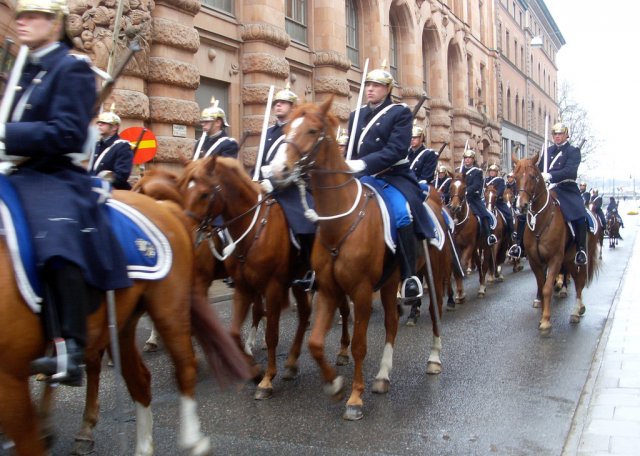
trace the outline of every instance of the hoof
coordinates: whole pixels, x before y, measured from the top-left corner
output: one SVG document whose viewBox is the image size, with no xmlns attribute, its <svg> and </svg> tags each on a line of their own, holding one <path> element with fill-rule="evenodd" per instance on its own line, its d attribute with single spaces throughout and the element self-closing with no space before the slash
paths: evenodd
<svg viewBox="0 0 640 456">
<path fill-rule="evenodd" d="M 453 302 L 447 302 L 446 309 L 448 311 L 455 311 L 456 309 L 455 302 L 451 301 Z"/>
<path fill-rule="evenodd" d="M 477 297 L 480 298 L 484 298 L 486 294 L 486 292 L 481 290 L 480 289 L 477 293 Z"/>
<path fill-rule="evenodd" d="M 374 383 L 372 387 L 372 392 L 379 394 L 385 394 L 389 392 L 390 388 L 390 381 L 387 379 L 380 378 L 382 379 L 375 379 Z"/>
<path fill-rule="evenodd" d="M 427 374 L 432 375 L 436 375 L 440 374 L 442 370 L 442 366 L 441 363 L 431 362 L 431 361 L 427 363 Z"/>
<path fill-rule="evenodd" d="M 567 298 L 568 294 L 566 290 L 560 290 L 562 291 L 558 292 L 558 298 L 563 298 L 561 299 Z"/>
<path fill-rule="evenodd" d="M 298 374 L 299 370 L 297 366 L 298 365 L 292 365 L 290 366 L 286 366 L 283 375 L 283 379 L 286 380 L 292 380 L 296 378 Z"/>
<path fill-rule="evenodd" d="M 200 456 L 213 455 L 209 437 L 202 437 L 193 445 L 184 449 L 187 455 L 194 456 Z"/>
<path fill-rule="evenodd" d="M 406 322 L 405 325 L 405 326 L 409 327 L 413 327 L 416 326 L 416 318 L 413 318 L 409 317 Z"/>
<path fill-rule="evenodd" d="M 584 315 L 586 311 L 586 307 L 583 305 L 582 305 L 579 310 L 578 315 L 582 316 Z"/>
<path fill-rule="evenodd" d="M 457 296 L 455 298 L 455 302 L 456 304 L 460 304 L 464 302 L 466 299 L 466 294 L 461 294 L 463 295 Z"/>
<path fill-rule="evenodd" d="M 544 334 L 548 334 L 551 330 L 551 323 L 549 322 L 540 322 L 539 327 L 540 332 Z"/>
<path fill-rule="evenodd" d="M 156 352 L 158 349 L 158 345 L 154 343 L 148 342 L 146 342 L 143 347 L 143 352 Z"/>
<path fill-rule="evenodd" d="M 95 441 L 87 438 L 80 438 L 76 437 L 73 447 L 71 450 L 70 454 L 76 456 L 97 454 L 95 452 Z"/>
<path fill-rule="evenodd" d="M 257 400 L 263 400 L 271 398 L 273 394 L 273 388 L 268 388 L 258 387 L 254 395 L 254 399 Z"/>
<path fill-rule="evenodd" d="M 581 319 L 579 315 L 571 315 L 570 318 L 570 323 L 575 324 L 579 323 Z"/>
<path fill-rule="evenodd" d="M 348 365 L 350 360 L 348 355 L 340 354 L 337 357 L 336 361 L 336 365 L 339 366 L 343 366 Z"/>
<path fill-rule="evenodd" d="M 500 275 L 496 276 L 495 281 L 498 282 L 504 282 L 504 276 L 502 274 L 498 274 Z"/>
<path fill-rule="evenodd" d="M 513 272 L 521 272 L 523 270 L 523 266 L 521 265 L 516 265 L 515 267 L 514 265 Z"/>
<path fill-rule="evenodd" d="M 326 395 L 331 396 L 332 400 L 338 401 L 342 400 L 344 396 L 344 379 L 342 376 L 338 376 L 330 383 L 328 383 L 323 386 L 323 390 Z"/>
<path fill-rule="evenodd" d="M 362 405 L 347 405 L 345 411 L 343 415 L 343 419 L 351 421 L 355 421 L 359 420 L 363 418 Z"/>
<path fill-rule="evenodd" d="M 541 301 L 537 299 L 536 298 L 533 302 L 533 303 L 532 307 L 535 308 L 540 308 L 541 304 Z"/>
</svg>

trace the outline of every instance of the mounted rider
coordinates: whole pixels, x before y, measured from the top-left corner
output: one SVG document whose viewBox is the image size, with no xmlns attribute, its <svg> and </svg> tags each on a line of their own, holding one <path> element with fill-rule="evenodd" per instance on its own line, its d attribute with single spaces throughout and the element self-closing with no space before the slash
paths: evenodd
<svg viewBox="0 0 640 456">
<path fill-rule="evenodd" d="M 607 207 L 607 211 L 606 215 L 607 219 L 611 216 L 615 216 L 617 219 L 619 223 L 621 228 L 624 228 L 624 224 L 618 210 L 618 204 L 615 199 L 615 197 L 611 196 L 610 199 L 609 203 Z"/>
<path fill-rule="evenodd" d="M 128 182 L 132 169 L 134 155 L 129 141 L 120 138 L 118 133 L 121 122 L 120 118 L 115 112 L 115 105 L 112 104 L 110 111 L 105 111 L 100 114 L 97 121 L 98 129 L 101 137 L 96 144 L 95 153 L 90 173 L 109 180 L 115 189 L 131 190 L 131 186 Z"/>
<path fill-rule="evenodd" d="M 426 148 L 424 144 L 425 137 L 423 128 L 417 125 L 415 119 L 412 129 L 410 148 L 409 146 L 407 160 L 409 161 L 411 170 L 414 172 L 418 180 L 422 184 L 433 185 L 438 159 L 437 153 L 432 149 Z"/>
<path fill-rule="evenodd" d="M 603 204 L 603 199 L 601 195 L 599 195 L 599 189 L 595 188 L 592 193 L 590 203 L 593 212 L 597 217 L 603 228 L 606 227 L 606 219 L 602 208 Z"/>
<path fill-rule="evenodd" d="M 293 281 L 293 285 L 299 286 L 308 291 L 314 289 L 315 273 L 311 268 L 311 256 L 313 244 L 315 239 L 316 225 L 307 219 L 304 215 L 305 209 L 302 204 L 299 190 L 296 186 L 278 187 L 274 188 L 271 178 L 270 165 L 285 137 L 284 128 L 289 121 L 288 117 L 298 99 L 297 95 L 291 90 L 288 81 L 286 87 L 275 94 L 274 99 L 273 111 L 276 117 L 276 123 L 267 129 L 265 142 L 262 152 L 258 151 L 258 157 L 262 156 L 262 162 L 255 165 L 260 167 L 260 184 L 263 190 L 275 198 L 283 209 L 290 229 L 293 231 L 300 246 L 300 253 L 307 270 L 304 278 Z M 312 196 L 307 192 L 305 196 L 308 207 L 314 208 Z"/>
<path fill-rule="evenodd" d="M 511 211 L 504 199 L 504 192 L 506 188 L 506 184 L 503 177 L 499 176 L 500 168 L 498 164 L 491 164 L 488 169 L 488 175 L 485 179 L 484 183 L 485 189 L 488 185 L 492 185 L 495 187 L 497 200 L 496 201 L 495 206 L 503 216 L 506 222 L 507 228 L 507 235 L 510 236 L 513 231 L 513 219 Z"/>
<path fill-rule="evenodd" d="M 586 182 L 582 181 L 579 185 L 579 189 L 580 193 L 581 196 L 584 201 L 585 206 L 589 205 L 591 199 L 591 195 L 589 191 L 587 191 L 587 186 Z"/>
<path fill-rule="evenodd" d="M 451 174 L 449 170 L 446 165 L 439 165 L 436 177 L 433 184 L 436 189 L 441 195 L 444 205 L 448 204 L 450 199 L 449 191 L 452 179 Z"/>
<path fill-rule="evenodd" d="M 566 221 L 571 223 L 574 233 L 574 240 L 576 247 L 575 264 L 582 266 L 587 264 L 586 244 L 588 225 L 586 210 L 576 180 L 581 159 L 580 150 L 569 143 L 568 138 L 569 134 L 567 126 L 560 122 L 553 125 L 551 130 L 554 144 L 545 150 L 539 158 L 538 166 L 546 183 L 550 184 L 548 188 L 554 190 L 559 203 L 559 207 Z M 509 255 L 516 258 L 520 257 L 525 222 L 518 224 L 516 243 L 510 248 Z M 545 152 L 547 155 L 548 171 L 544 172 Z"/>
<path fill-rule="evenodd" d="M 398 256 L 402 281 L 401 296 L 407 298 L 417 298 L 422 296 L 422 285 L 416 274 L 417 249 L 416 236 L 422 239 L 435 237 L 434 229 L 423 206 L 424 196 L 407 157 L 407 149 L 411 141 L 413 116 L 411 110 L 404 104 L 393 103 L 391 93 L 395 82 L 392 75 L 385 69 L 383 63 L 383 68 L 373 70 L 366 75 L 365 88 L 367 103 L 359 108 L 357 125 L 353 128 L 356 111 L 350 113 L 349 128 L 355 159 L 348 159 L 347 163 L 353 172 L 372 177 L 372 181 L 381 188 L 385 198 L 390 204 L 391 215 L 398 233 Z"/>
<path fill-rule="evenodd" d="M 36 264 L 43 287 L 42 311 L 46 338 L 54 340 L 55 354 L 34 360 L 31 366 L 32 373 L 46 374 L 51 381 L 80 386 L 83 382 L 84 351 L 87 335 L 87 315 L 100 305 L 100 291 L 129 287 L 131 283 L 128 277 L 125 258 L 113 234 L 101 193 L 94 190 L 93 180 L 85 168 L 74 163 L 72 154 L 81 152 L 86 141 L 96 99 L 95 76 L 87 59 L 70 54 L 65 24 L 68 9 L 64 0 L 19 0 L 16 9 L 17 34 L 21 42 L 29 48 L 28 61 L 22 70 L 19 83 L 21 88 L 10 110 L 7 125 L 0 124 L 0 154 L 24 157 L 8 177 L 22 202 L 36 258 Z"/>
<path fill-rule="evenodd" d="M 491 227 L 492 216 L 486 207 L 482 199 L 483 195 L 484 182 L 482 170 L 476 166 L 475 158 L 476 154 L 472 149 L 466 149 L 463 154 L 463 162 L 460 172 L 463 174 L 466 186 L 466 198 L 475 216 L 480 218 L 482 235 L 486 237 L 487 244 L 490 246 L 496 243 L 497 239 Z"/>
<path fill-rule="evenodd" d="M 194 147 L 194 154 L 192 159 L 195 160 L 215 155 L 226 157 L 237 158 L 239 147 L 237 140 L 227 135 L 226 129 L 229 125 L 226 119 L 226 115 L 223 109 L 219 107 L 219 101 L 212 97 L 211 106 L 204 109 L 201 114 L 200 121 L 203 132 L 201 137 L 196 143 Z"/>
</svg>

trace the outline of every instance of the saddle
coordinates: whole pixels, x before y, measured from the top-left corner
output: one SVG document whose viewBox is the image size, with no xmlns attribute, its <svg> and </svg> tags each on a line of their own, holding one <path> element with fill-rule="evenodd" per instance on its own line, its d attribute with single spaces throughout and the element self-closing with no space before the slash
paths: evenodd
<svg viewBox="0 0 640 456">
<path fill-rule="evenodd" d="M 172 262 L 172 252 L 169 241 L 159 229 L 146 217 L 140 212 L 132 207 L 112 199 L 106 199 L 106 207 L 115 235 L 119 242 L 127 259 L 127 271 L 130 279 L 158 280 L 164 278 L 169 272 Z M 18 288 L 25 301 L 35 314 L 40 312 L 42 300 L 42 287 L 37 270 L 34 250 L 25 214 L 17 194 L 6 177 L 0 175 L 0 233 L 4 234 L 11 259 Z"/>
</svg>

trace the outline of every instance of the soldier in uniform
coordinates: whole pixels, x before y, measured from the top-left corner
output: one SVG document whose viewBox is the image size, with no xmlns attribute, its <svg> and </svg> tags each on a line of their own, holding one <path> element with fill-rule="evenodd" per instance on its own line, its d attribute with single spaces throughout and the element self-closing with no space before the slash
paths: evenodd
<svg viewBox="0 0 640 456">
<path fill-rule="evenodd" d="M 599 189 L 595 188 L 591 197 L 590 204 L 592 205 L 592 209 L 594 213 L 597 217 L 603 228 L 606 226 L 606 219 L 602 208 L 603 204 L 603 198 L 599 194 Z"/>
<path fill-rule="evenodd" d="M 518 193 L 517 184 L 515 180 L 514 173 L 512 172 L 507 173 L 506 188 L 509 188 L 514 196 L 515 197 Z"/>
<path fill-rule="evenodd" d="M 591 195 L 589 191 L 587 191 L 587 186 L 586 182 L 582 181 L 579 185 L 579 188 L 580 194 L 584 202 L 585 207 L 586 205 L 587 207 L 590 202 L 591 198 Z"/>
<path fill-rule="evenodd" d="M 112 233 L 104 205 L 99 204 L 99 194 L 92 190 L 92 178 L 86 169 L 74 164 L 70 154 L 81 152 L 88 135 L 88 127 L 94 112 L 96 89 L 94 74 L 87 59 L 69 54 L 69 39 L 65 32 L 65 20 L 68 10 L 64 0 L 19 0 L 16 9 L 17 36 L 29 49 L 28 63 L 23 68 L 19 83 L 20 90 L 10 111 L 8 124 L 0 126 L 0 154 L 25 157 L 8 177 L 20 197 L 25 211 L 36 256 L 36 262 L 43 285 L 43 315 L 46 337 L 56 339 L 55 354 L 33 360 L 32 373 L 43 373 L 54 381 L 79 387 L 83 382 L 83 367 L 87 313 L 96 309 L 100 301 L 100 291 L 131 286 L 123 254 Z"/>
<path fill-rule="evenodd" d="M 433 185 L 438 159 L 437 153 L 432 149 L 426 148 L 424 144 L 424 129 L 418 126 L 414 120 L 410 146 L 407 158 L 409 161 L 411 170 L 414 172 L 418 180 L 422 184 Z"/>
<path fill-rule="evenodd" d="M 618 203 L 616 202 L 615 197 L 611 196 L 610 199 L 609 203 L 607 207 L 607 219 L 613 214 L 617 219 L 619 223 L 621 228 L 625 228 L 624 227 L 623 221 L 618 211 Z"/>
<path fill-rule="evenodd" d="M 202 111 L 200 120 L 203 132 L 200 140 L 195 144 L 193 160 L 195 160 L 215 155 L 226 157 L 237 158 L 239 146 L 237 140 L 227 135 L 225 128 L 229 126 L 226 120 L 225 112 L 218 105 L 218 100 L 212 99 L 212 105 Z"/>
<path fill-rule="evenodd" d="M 114 111 L 114 105 L 110 111 L 101 113 L 98 118 L 97 122 L 100 138 L 96 145 L 94 160 L 90 173 L 105 178 L 111 182 L 114 188 L 119 189 L 130 190 L 131 186 L 128 181 L 133 165 L 133 152 L 129 141 L 121 139 L 118 133 L 121 121 L 119 116 Z"/>
<path fill-rule="evenodd" d="M 275 96 L 273 110 L 276 117 L 276 123 L 267 130 L 266 139 L 262 155 L 262 163 L 255 166 L 261 166 L 261 179 L 260 184 L 264 191 L 271 194 L 283 208 L 290 228 L 294 233 L 300 245 L 302 258 L 308 270 L 303 279 L 294 280 L 293 285 L 299 286 L 308 291 L 314 289 L 315 274 L 310 264 L 312 248 L 315 237 L 316 225 L 307 219 L 304 215 L 304 211 L 299 190 L 296 186 L 280 187 L 275 189 L 271 180 L 270 164 L 273 160 L 280 145 L 285 137 L 284 128 L 288 121 L 288 117 L 298 98 L 296 94 L 290 90 L 288 82 L 285 89 L 278 91 Z M 311 195 L 306 193 L 307 204 L 311 209 L 314 205 Z"/>
<path fill-rule="evenodd" d="M 391 97 L 394 81 L 392 75 L 383 68 L 371 71 L 366 75 L 365 88 L 367 103 L 361 107 L 356 128 L 352 129 L 356 112 L 351 112 L 348 131 L 355 132 L 355 137 L 350 137 L 348 141 L 354 141 L 354 159 L 346 161 L 352 171 L 371 176 L 380 184 L 386 198 L 390 203 L 391 216 L 394 220 L 398 235 L 398 258 L 400 267 L 402 282 L 401 296 L 408 298 L 417 298 L 423 295 L 422 285 L 416 274 L 416 260 L 417 254 L 416 235 L 420 238 L 433 238 L 435 234 L 422 203 L 424 199 L 423 193 L 406 157 L 412 134 L 412 113 L 406 105 L 393 103 Z M 414 299 L 404 302 L 412 304 Z"/>
<path fill-rule="evenodd" d="M 466 191 L 466 197 L 474 215 L 480 218 L 482 235 L 486 237 L 488 245 L 493 245 L 498 241 L 491 227 L 491 216 L 482 200 L 483 194 L 483 183 L 484 183 L 482 170 L 475 165 L 475 151 L 468 149 L 463 154 L 463 166 L 461 172 L 465 177 Z"/>
<path fill-rule="evenodd" d="M 547 149 L 540 157 L 538 165 L 542 172 L 545 182 L 551 184 L 549 188 L 555 190 L 560 209 L 566 221 L 571 223 L 574 229 L 576 249 L 575 264 L 580 265 L 587 265 L 586 242 L 588 225 L 584 203 L 576 182 L 578 168 L 581 161 L 580 150 L 568 143 L 568 129 L 563 123 L 556 123 L 551 130 L 554 144 Z M 518 223 L 516 242 L 510 249 L 509 255 L 515 258 L 519 258 L 522 251 L 522 242 L 525 223 Z M 544 153 L 547 153 L 548 172 L 544 173 Z"/>
<path fill-rule="evenodd" d="M 449 193 L 449 189 L 452 179 L 450 173 L 448 169 L 445 165 L 439 165 L 437 175 L 434 181 L 434 186 L 441 195 L 444 204 L 448 204 L 450 199 Z"/>
<path fill-rule="evenodd" d="M 493 185 L 495 187 L 497 194 L 497 200 L 495 204 L 496 207 L 504 217 L 507 227 L 507 236 L 511 236 L 513 232 L 513 220 L 510 208 L 509 208 L 504 200 L 504 192 L 506 188 L 506 184 L 504 178 L 498 175 L 500 171 L 500 167 L 496 164 L 491 164 L 488 169 L 488 176 L 486 177 L 484 182 L 485 188 L 489 185 Z"/>
</svg>

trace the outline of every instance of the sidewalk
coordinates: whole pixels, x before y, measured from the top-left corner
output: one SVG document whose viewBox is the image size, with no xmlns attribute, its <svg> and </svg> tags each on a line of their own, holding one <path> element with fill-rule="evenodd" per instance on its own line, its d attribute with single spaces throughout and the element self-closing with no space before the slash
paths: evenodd
<svg viewBox="0 0 640 456">
<path fill-rule="evenodd" d="M 571 431 L 563 452 L 564 456 L 640 455 L 640 308 L 638 296 L 640 292 L 640 242 L 636 239 L 624 276 L 612 307 L 594 358 L 591 370 L 575 415 Z M 627 215 L 626 220 L 629 226 L 637 222 Z"/>
</svg>

